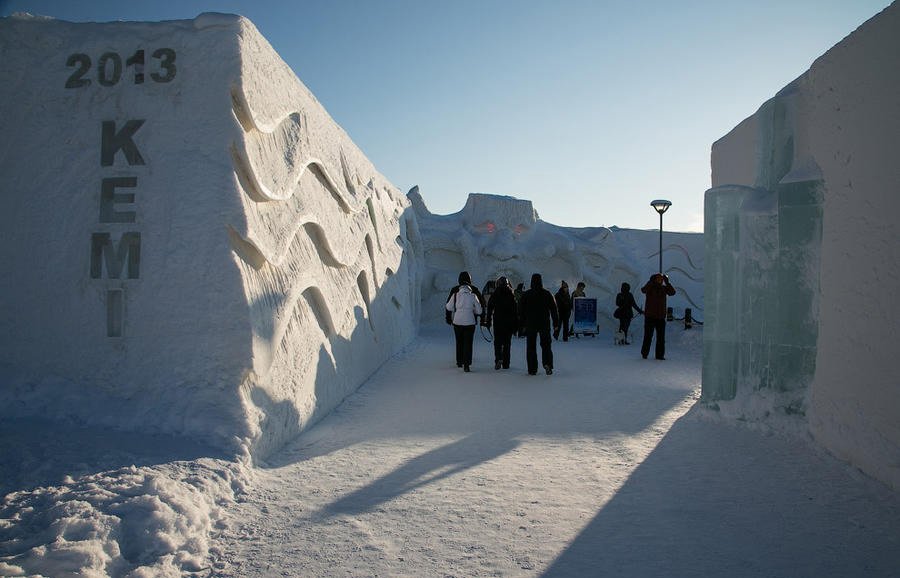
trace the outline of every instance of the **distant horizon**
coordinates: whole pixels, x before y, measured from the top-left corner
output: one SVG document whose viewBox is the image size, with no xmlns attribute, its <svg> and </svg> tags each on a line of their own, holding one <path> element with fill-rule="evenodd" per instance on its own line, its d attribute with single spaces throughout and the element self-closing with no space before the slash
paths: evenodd
<svg viewBox="0 0 900 578">
<path fill-rule="evenodd" d="M 663 219 L 665 230 L 695 232 L 703 229 L 703 194 L 710 186 L 710 147 L 811 66 L 813 61 L 891 3 L 885 0 L 798 0 L 787 3 L 766 0 L 756 3 L 691 1 L 674 6 L 661 2 L 638 5 L 577 0 L 554 3 L 532 0 L 459 0 L 451 4 L 396 0 L 357 3 L 346 0 L 283 3 L 270 0 L 189 0 L 165 5 L 99 0 L 76 3 L 64 0 L 0 0 L 0 17 L 21 11 L 74 21 L 194 19 L 201 12 L 228 12 L 248 17 L 380 172 L 405 194 L 416 184 L 433 214 L 458 213 L 471 193 L 488 193 L 530 200 L 544 221 L 568 227 L 658 228 L 660 220 L 649 204 L 654 198 L 667 198 L 674 203 Z"/>
</svg>

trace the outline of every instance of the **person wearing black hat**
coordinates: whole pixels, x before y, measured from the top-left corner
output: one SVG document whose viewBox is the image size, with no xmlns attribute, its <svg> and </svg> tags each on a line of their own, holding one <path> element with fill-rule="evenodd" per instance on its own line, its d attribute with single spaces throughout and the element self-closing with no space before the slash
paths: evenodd
<svg viewBox="0 0 900 578">
<path fill-rule="evenodd" d="M 444 309 L 449 313 L 454 330 L 456 345 L 456 361 L 457 367 L 461 367 L 468 373 L 472 364 L 474 335 L 478 321 L 478 317 L 483 311 L 483 299 L 477 289 L 472 285 L 471 278 L 468 272 L 464 271 L 459 274 L 459 284 L 452 289 Z"/>
<path fill-rule="evenodd" d="M 619 327 L 618 331 L 622 334 L 622 338 L 621 344 L 628 344 L 631 343 L 627 340 L 629 328 L 634 315 L 633 310 L 640 314 L 644 312 L 637 306 L 633 295 L 630 291 L 630 284 L 624 281 L 621 285 L 621 291 L 615 298 L 616 308 L 613 316 L 619 320 Z"/>
<path fill-rule="evenodd" d="M 519 325 L 516 332 L 516 337 L 521 338 L 525 336 L 524 326 L 522 325 L 521 304 L 521 300 L 523 295 L 525 291 L 524 287 L 524 283 L 519 283 L 516 287 L 513 293 L 516 300 L 517 306 L 517 310 Z"/>
<path fill-rule="evenodd" d="M 537 372 L 537 360 L 536 341 L 539 334 L 542 357 L 542 363 L 547 375 L 553 374 L 553 360 L 551 330 L 551 320 L 553 329 L 558 331 L 559 325 L 559 317 L 557 307 L 552 294 L 543 287 L 541 274 L 535 273 L 531 279 L 531 288 L 522 295 L 521 308 L 526 335 L 526 358 L 528 373 L 534 376 Z"/>
<path fill-rule="evenodd" d="M 563 279 L 559 289 L 554 296 L 558 311 L 560 320 L 559 327 L 554 330 L 554 339 L 558 340 L 561 329 L 563 341 L 568 341 L 568 337 L 570 333 L 569 319 L 572 311 L 572 298 L 569 293 L 568 284 Z"/>
<path fill-rule="evenodd" d="M 582 297 L 580 298 L 586 297 L 585 290 L 586 286 L 584 282 L 577 282 L 576 288 L 573 292 L 571 296 L 573 300 L 576 298 Z"/>
<path fill-rule="evenodd" d="M 509 282 L 505 276 L 501 276 L 497 281 L 495 289 L 488 301 L 487 311 L 484 322 L 489 329 L 493 323 L 495 362 L 495 369 L 508 369 L 510 365 L 511 338 L 518 329 L 519 325 L 516 300 Z"/>
</svg>

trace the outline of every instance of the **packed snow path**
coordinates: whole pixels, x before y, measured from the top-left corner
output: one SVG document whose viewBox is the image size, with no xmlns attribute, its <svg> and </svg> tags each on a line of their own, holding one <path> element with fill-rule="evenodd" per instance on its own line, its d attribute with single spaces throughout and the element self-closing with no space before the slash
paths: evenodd
<svg viewBox="0 0 900 578">
<path fill-rule="evenodd" d="M 731 423 L 696 405 L 700 380 L 701 335 L 670 327 L 668 361 L 641 360 L 637 343 L 622 347 L 603 337 L 554 342 L 555 374 L 528 376 L 524 370 L 524 340 L 513 340 L 513 368 L 495 372 L 491 346 L 477 336 L 473 373 L 465 374 L 453 364 L 452 331 L 445 327 L 426 328 L 416 343 L 389 363 L 331 415 L 259 469 L 254 489 L 230 510 L 230 528 L 217 544 L 219 576 L 892 576 L 900 572 L 900 496 L 809 445 L 805 440 Z"/>
</svg>

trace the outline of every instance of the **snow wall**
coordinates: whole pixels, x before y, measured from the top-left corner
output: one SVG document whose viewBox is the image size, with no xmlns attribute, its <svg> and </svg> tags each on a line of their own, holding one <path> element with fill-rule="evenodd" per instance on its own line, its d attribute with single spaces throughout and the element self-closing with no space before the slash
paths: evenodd
<svg viewBox="0 0 900 578">
<path fill-rule="evenodd" d="M 712 147 L 712 189 L 706 193 L 705 208 L 707 317 L 704 338 L 703 397 L 711 401 L 775 391 L 776 411 L 806 413 L 813 436 L 832 452 L 900 490 L 900 388 L 895 374 L 900 317 L 893 313 L 895 297 L 900 290 L 900 235 L 893 203 L 900 185 L 900 154 L 895 143 L 900 131 L 900 77 L 895 73 L 900 52 L 900 6 L 895 2 L 816 60 L 808 70 Z"/>
<path fill-rule="evenodd" d="M 421 255 L 416 220 L 405 196 L 379 173 L 247 19 L 233 15 L 203 14 L 194 20 L 153 23 L 73 23 L 23 16 L 0 19 L 0 63 L 4 138 L 0 147 L 2 301 L 0 307 L 0 415 L 40 414 L 129 429 L 189 436 L 228 450 L 263 456 L 332 409 L 414 336 L 418 328 Z"/>
<path fill-rule="evenodd" d="M 540 219 L 531 202 L 509 196 L 477 193 L 470 194 L 461 212 L 448 215 L 434 215 L 427 209 L 417 186 L 407 194 L 415 210 L 422 235 L 426 271 L 422 275 L 423 322 L 444 322 L 443 309 L 449 291 L 457 282 L 459 271 L 468 270 L 479 289 L 503 274 L 515 286 L 522 282 L 528 290 L 532 273 L 542 273 L 544 287 L 555 293 L 565 279 L 572 293 L 580 280 L 586 283 L 586 297 L 597 298 L 598 320 L 601 334 L 612 336 L 619 323 L 612 317 L 616 296 L 623 282 L 629 283 L 638 305 L 642 307 L 644 300 L 640 289 L 659 268 L 659 231 L 624 229 L 614 227 L 568 228 L 548 223 Z M 703 319 L 703 234 L 663 231 L 663 266 L 677 292 L 668 302 L 677 318 L 683 317 L 686 308 L 691 308 L 693 318 Z M 631 325 L 631 331 L 640 334 L 643 321 L 639 318 Z M 649 220 L 657 217 L 648 205 Z"/>
</svg>

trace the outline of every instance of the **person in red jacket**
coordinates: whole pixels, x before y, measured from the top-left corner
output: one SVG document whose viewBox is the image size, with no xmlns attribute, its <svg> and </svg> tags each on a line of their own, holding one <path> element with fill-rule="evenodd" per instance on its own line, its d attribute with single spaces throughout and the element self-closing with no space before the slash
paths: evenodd
<svg viewBox="0 0 900 578">
<path fill-rule="evenodd" d="M 665 360 L 665 336 L 667 301 L 667 296 L 673 296 L 676 292 L 666 275 L 657 273 L 652 275 L 649 281 L 640 290 L 646 295 L 645 299 L 644 314 L 645 318 L 643 340 L 641 350 L 641 354 L 644 359 L 648 357 L 654 332 L 656 333 L 655 356 L 657 360 Z"/>
</svg>

